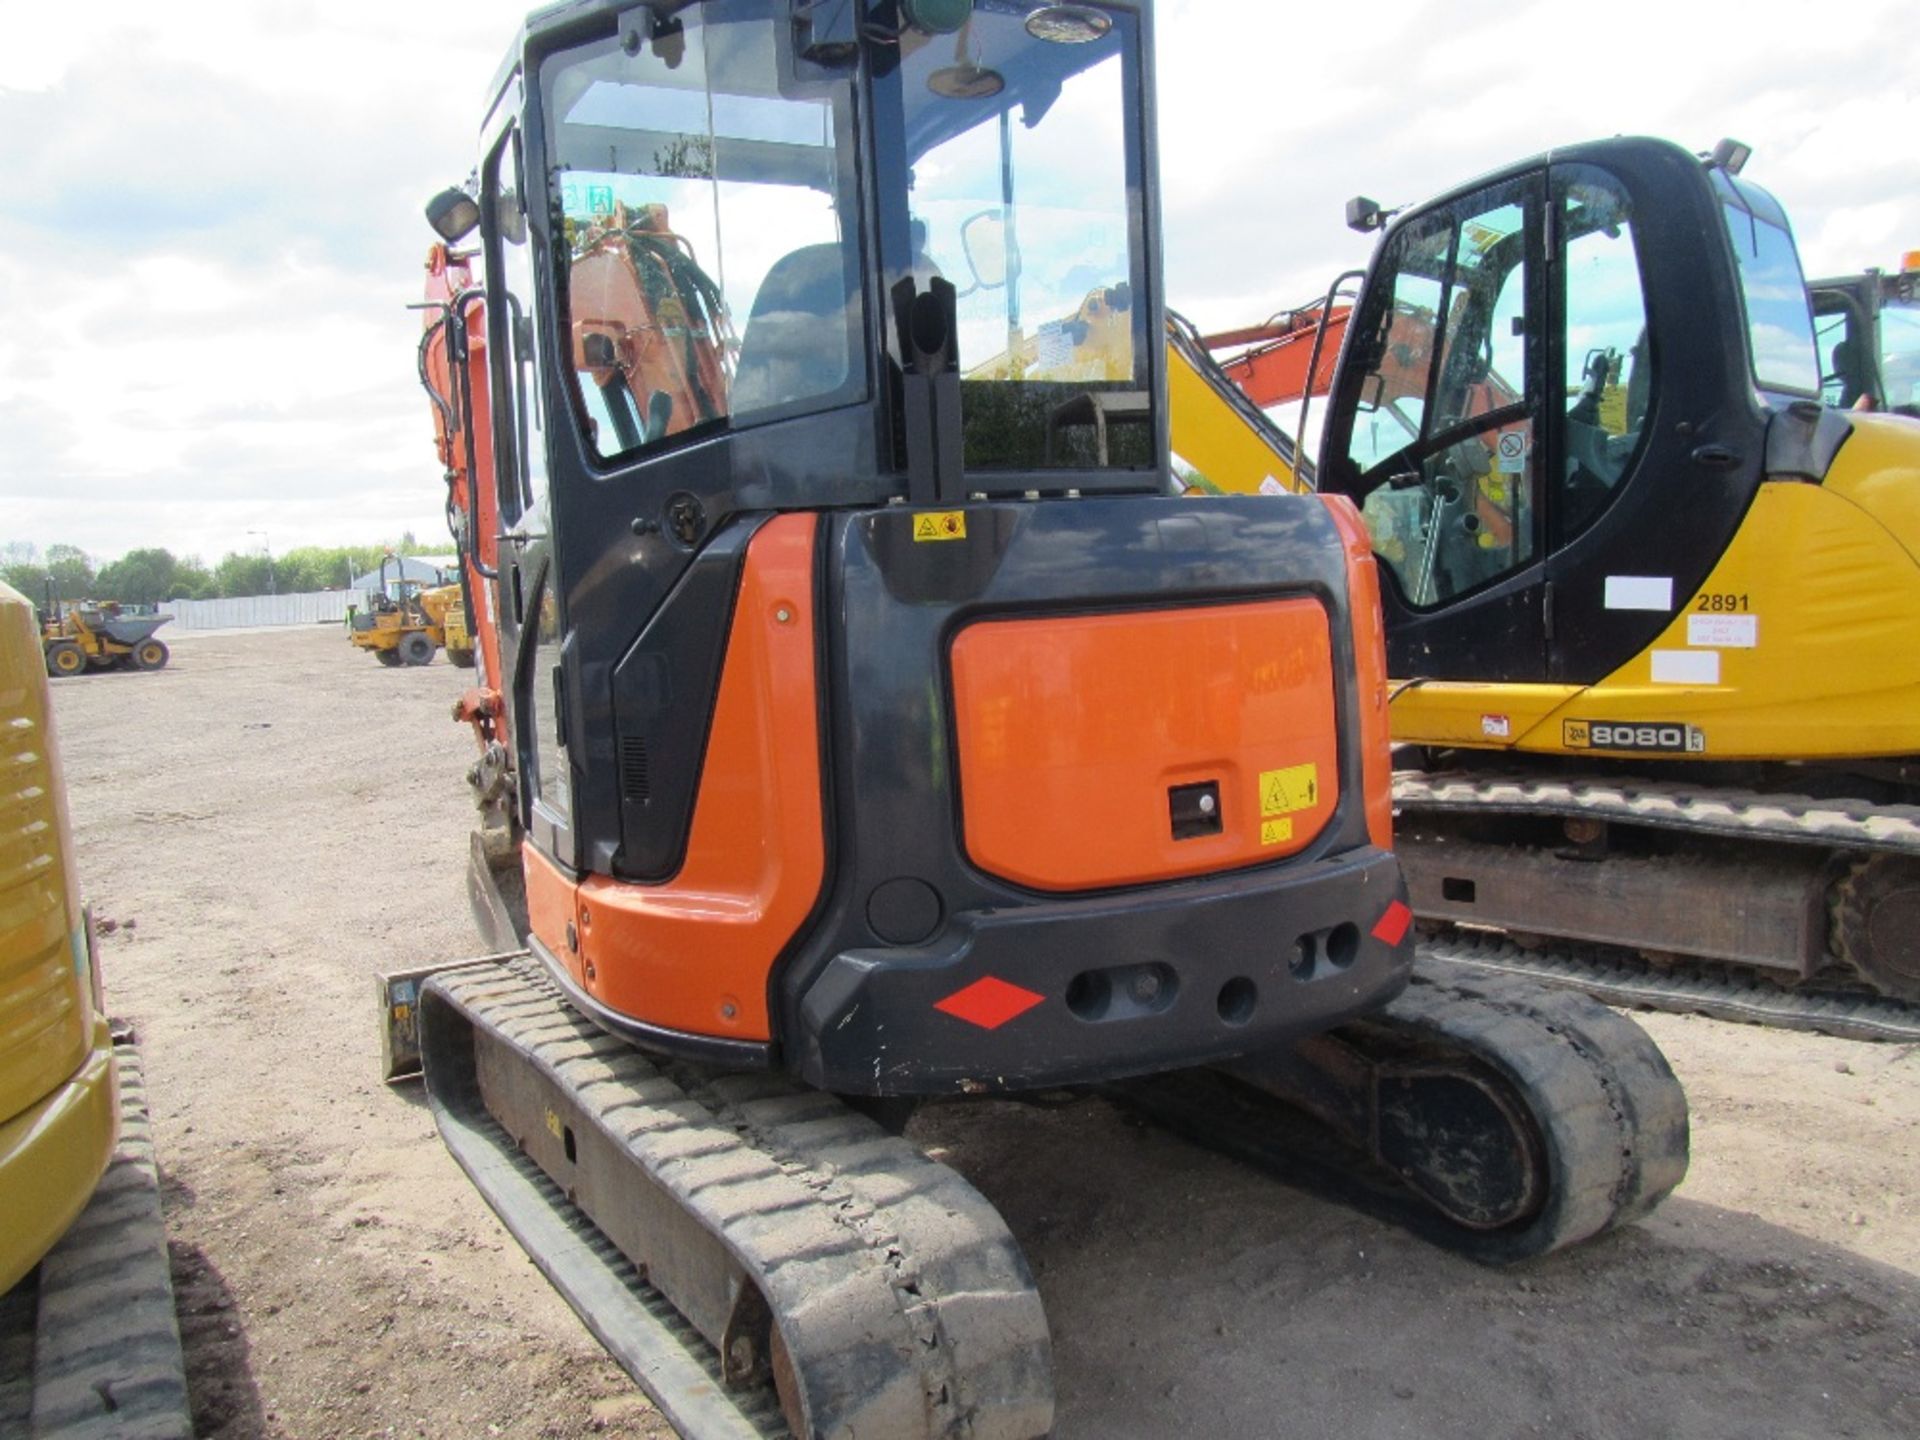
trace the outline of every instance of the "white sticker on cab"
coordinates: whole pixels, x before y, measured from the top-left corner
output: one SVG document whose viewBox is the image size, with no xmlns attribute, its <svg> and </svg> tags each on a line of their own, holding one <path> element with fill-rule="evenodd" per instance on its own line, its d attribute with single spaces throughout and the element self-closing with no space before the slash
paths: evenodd
<svg viewBox="0 0 1920 1440">
<path fill-rule="evenodd" d="M 1604 605 L 1609 610 L 1672 611 L 1673 582 L 1671 577 L 1613 575 L 1606 577 Z"/>
<path fill-rule="evenodd" d="M 1653 650 L 1651 679 L 1655 683 L 1689 685 L 1716 685 L 1720 679 L 1720 653 L 1714 650 Z"/>
<path fill-rule="evenodd" d="M 1687 643 L 1692 646 L 1714 646 L 1726 648 L 1757 648 L 1757 616 L 1750 614 L 1692 614 L 1688 616 Z"/>
</svg>

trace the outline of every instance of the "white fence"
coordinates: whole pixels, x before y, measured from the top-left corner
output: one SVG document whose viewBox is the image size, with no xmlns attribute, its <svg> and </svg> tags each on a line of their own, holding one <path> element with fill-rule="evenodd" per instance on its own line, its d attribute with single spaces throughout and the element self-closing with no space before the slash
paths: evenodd
<svg viewBox="0 0 1920 1440">
<path fill-rule="evenodd" d="M 252 628 L 344 622 L 348 605 L 364 603 L 364 597 L 356 591 L 336 590 L 318 592 L 196 600 L 170 600 L 159 608 L 174 617 L 173 624 L 179 630 L 193 631 L 232 628 Z"/>
</svg>

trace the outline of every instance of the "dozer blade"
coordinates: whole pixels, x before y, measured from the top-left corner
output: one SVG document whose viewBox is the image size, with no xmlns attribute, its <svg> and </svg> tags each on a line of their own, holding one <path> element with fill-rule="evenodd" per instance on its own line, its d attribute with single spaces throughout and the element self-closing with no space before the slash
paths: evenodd
<svg viewBox="0 0 1920 1440">
<path fill-rule="evenodd" d="M 430 1103 L 447 1145 L 531 1257 L 685 1437 L 773 1436 L 1025 1440 L 1050 1430 L 1053 1409 L 1047 1324 L 1025 1260 L 997 1213 L 964 1179 L 837 1099 L 777 1075 L 731 1073 L 642 1055 L 575 1014 L 535 960 L 454 969 L 431 979 L 420 992 L 422 1053 Z"/>
<path fill-rule="evenodd" d="M 1292 1047 L 1219 1066 L 1117 1086 L 1117 1097 L 1187 1136 L 1490 1264 L 1526 1260 L 1591 1239 L 1649 1213 L 1685 1176 L 1690 1151 L 1686 1096 L 1660 1051 L 1640 1026 L 1584 996 L 1421 958 L 1408 991 L 1379 1014 Z"/>
</svg>

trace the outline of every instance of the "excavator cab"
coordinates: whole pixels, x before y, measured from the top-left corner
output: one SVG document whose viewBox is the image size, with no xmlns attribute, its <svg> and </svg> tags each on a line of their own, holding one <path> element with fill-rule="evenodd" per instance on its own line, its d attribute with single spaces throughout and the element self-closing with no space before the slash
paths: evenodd
<svg viewBox="0 0 1920 1440">
<path fill-rule="evenodd" d="M 1821 363 L 1822 396 L 1825 402 L 1843 409 L 1883 410 L 1920 417 L 1920 252 L 1907 252 L 1897 273 L 1870 269 L 1859 274 L 1816 280 L 1810 284 Z"/>
<path fill-rule="evenodd" d="M 1767 471 L 1767 448 L 1814 424 L 1801 413 L 1819 391 L 1804 284 L 1785 215 L 1771 197 L 1727 169 L 1653 140 L 1616 140 L 1554 152 L 1400 215 L 1385 232 L 1349 334 L 1324 447 L 1320 484 L 1360 503 L 1385 571 L 1391 669 L 1409 679 L 1575 685 L 1595 682 L 1647 647 L 1724 551 Z"/>
<path fill-rule="evenodd" d="M 695 4 L 559 6 L 530 20 L 483 133 L 477 200 L 501 533 L 496 585 L 502 699 L 513 744 L 531 945 L 578 1007 L 629 1040 L 730 1063 L 785 1067 L 840 1092 L 908 1094 L 1066 1082 L 1183 1064 L 1336 1022 L 1405 982 L 1405 936 L 1375 927 L 1394 901 L 1370 573 L 1350 511 L 1312 499 L 1170 507 L 1146 7 L 944 3 L 861 6 L 710 0 Z"/>
</svg>

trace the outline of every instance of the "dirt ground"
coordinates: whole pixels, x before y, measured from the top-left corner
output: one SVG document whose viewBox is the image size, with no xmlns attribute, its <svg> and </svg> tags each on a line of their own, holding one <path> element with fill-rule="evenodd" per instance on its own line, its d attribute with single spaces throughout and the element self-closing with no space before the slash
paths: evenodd
<svg viewBox="0 0 1920 1440">
<path fill-rule="evenodd" d="M 440 1145 L 418 1093 L 378 1082 L 373 970 L 473 951 L 463 887 L 470 738 L 446 716 L 469 671 L 379 668 L 333 627 L 290 633 L 174 635 L 174 664 L 159 674 L 98 674 L 54 683 L 84 885 L 97 912 L 112 1008 L 136 1022 L 146 1059 L 197 1423 L 208 1440 L 272 1437 L 670 1435 L 502 1230 Z M 1520 1271 L 1487 1271 L 1087 1102 L 1058 1111 L 999 1104 L 937 1108 L 909 1132 L 966 1173 L 1001 1207 L 1034 1266 L 1053 1329 L 1062 1440 L 1114 1437 L 1912 1437 L 1920 1428 L 1920 1052 L 1673 1017 L 1646 1017 L 1693 1100 L 1694 1164 L 1685 1186 L 1646 1224 Z"/>
</svg>

